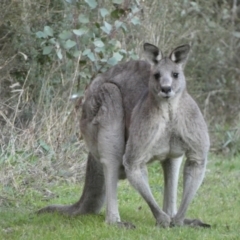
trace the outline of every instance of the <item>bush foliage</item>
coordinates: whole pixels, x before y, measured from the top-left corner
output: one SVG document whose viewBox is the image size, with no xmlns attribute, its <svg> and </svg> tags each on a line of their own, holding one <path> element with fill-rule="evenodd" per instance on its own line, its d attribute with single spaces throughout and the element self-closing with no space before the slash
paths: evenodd
<svg viewBox="0 0 240 240">
<path fill-rule="evenodd" d="M 236 0 L 211 0 L 207 1 L 191 0 L 172 1 L 164 0 L 100 0 L 37 0 L 3 0 L 0 4 L 0 124 L 1 128 L 0 141 L 0 165 L 7 162 L 23 164 L 26 159 L 37 163 L 39 172 L 61 172 L 66 166 L 71 167 L 78 161 L 79 156 L 85 156 L 84 144 L 79 144 L 80 135 L 78 126 L 79 114 L 75 107 L 78 103 L 73 99 L 83 96 L 85 87 L 97 73 L 102 72 L 121 61 L 141 57 L 142 42 L 150 42 L 158 45 L 167 54 L 178 44 L 191 43 L 192 51 L 186 71 L 189 91 L 198 102 L 208 123 L 212 139 L 212 150 L 237 153 L 240 140 L 239 132 L 240 70 L 240 7 Z"/>
</svg>

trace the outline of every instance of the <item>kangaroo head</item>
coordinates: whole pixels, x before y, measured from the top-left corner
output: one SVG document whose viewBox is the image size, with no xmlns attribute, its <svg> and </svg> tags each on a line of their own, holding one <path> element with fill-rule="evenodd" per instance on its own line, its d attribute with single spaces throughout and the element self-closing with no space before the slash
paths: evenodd
<svg viewBox="0 0 240 240">
<path fill-rule="evenodd" d="M 174 49 L 168 57 L 163 57 L 163 55 L 159 48 L 149 43 L 144 43 L 144 51 L 148 59 L 152 65 L 151 74 L 149 84 L 149 88 L 152 93 L 158 98 L 163 98 L 167 99 L 172 98 L 183 91 L 185 89 L 186 85 L 185 77 L 183 72 L 185 64 L 186 64 L 190 47 L 189 45 L 183 45 L 178 47 Z"/>
</svg>

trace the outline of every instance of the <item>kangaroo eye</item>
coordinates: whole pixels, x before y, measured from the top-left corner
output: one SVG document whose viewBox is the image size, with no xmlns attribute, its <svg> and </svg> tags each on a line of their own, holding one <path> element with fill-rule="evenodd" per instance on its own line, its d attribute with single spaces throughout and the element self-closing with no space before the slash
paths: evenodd
<svg viewBox="0 0 240 240">
<path fill-rule="evenodd" d="M 174 78 L 178 78 L 179 73 L 173 72 L 172 75 Z"/>
<path fill-rule="evenodd" d="M 155 73 L 154 76 L 154 77 L 157 81 L 160 77 L 160 73 Z"/>
</svg>

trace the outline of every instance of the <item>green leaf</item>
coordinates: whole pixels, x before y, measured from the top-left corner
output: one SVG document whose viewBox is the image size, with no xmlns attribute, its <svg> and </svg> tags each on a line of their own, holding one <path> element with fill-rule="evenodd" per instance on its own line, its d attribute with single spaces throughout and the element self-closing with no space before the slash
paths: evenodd
<svg viewBox="0 0 240 240">
<path fill-rule="evenodd" d="M 101 47 L 100 48 L 96 47 L 94 50 L 94 52 L 98 53 L 102 52 L 103 54 L 105 52 L 105 48 Z"/>
<path fill-rule="evenodd" d="M 208 21 L 208 23 L 209 27 L 214 28 L 216 27 L 216 23 L 212 21 Z"/>
<path fill-rule="evenodd" d="M 53 46 L 45 46 L 43 49 L 43 55 L 47 55 L 50 54 L 53 49 Z"/>
<path fill-rule="evenodd" d="M 47 38 L 47 34 L 41 31 L 39 31 L 36 33 L 36 37 L 39 38 Z"/>
<path fill-rule="evenodd" d="M 85 25 L 85 23 L 89 23 L 89 18 L 86 16 L 82 14 L 80 14 L 78 19 L 80 23 L 84 23 Z"/>
<path fill-rule="evenodd" d="M 108 60 L 106 58 L 102 58 L 101 60 L 100 58 L 100 62 L 106 63 Z"/>
<path fill-rule="evenodd" d="M 108 29 L 104 26 L 101 27 L 101 28 L 105 33 L 109 34 L 110 33 Z"/>
<path fill-rule="evenodd" d="M 123 57 L 119 52 L 115 52 L 113 55 L 113 56 L 117 61 L 121 61 Z"/>
<path fill-rule="evenodd" d="M 78 29 L 74 29 L 73 32 L 75 35 L 80 36 L 85 35 L 83 34 L 87 33 L 88 29 L 86 28 L 82 28 Z"/>
<path fill-rule="evenodd" d="M 112 66 L 117 64 L 118 62 L 122 60 L 123 56 L 118 52 L 115 52 L 112 57 L 108 59 L 107 63 L 110 65 L 112 65 Z"/>
<path fill-rule="evenodd" d="M 81 51 L 77 50 L 75 52 L 74 50 L 73 56 L 76 58 L 78 58 L 81 53 Z"/>
<path fill-rule="evenodd" d="M 190 3 L 195 11 L 198 12 L 200 12 L 200 9 L 198 3 L 191 1 Z"/>
<path fill-rule="evenodd" d="M 53 29 L 51 27 L 47 26 L 45 26 L 44 29 L 44 33 L 48 36 L 53 36 Z"/>
<path fill-rule="evenodd" d="M 139 60 L 139 56 L 136 54 L 132 54 L 131 57 L 133 60 Z"/>
<path fill-rule="evenodd" d="M 62 60 L 62 58 L 63 58 L 61 49 L 57 49 L 56 52 L 59 59 Z"/>
<path fill-rule="evenodd" d="M 104 26 L 101 27 L 101 28 L 105 33 L 110 34 L 112 29 L 112 25 L 111 25 L 105 21 L 104 22 Z"/>
<path fill-rule="evenodd" d="M 66 40 L 71 38 L 72 37 L 72 33 L 69 31 L 64 30 L 63 32 L 59 34 L 59 38 L 63 40 Z"/>
<path fill-rule="evenodd" d="M 140 24 L 140 22 L 139 18 L 135 16 L 135 17 L 132 18 L 131 21 L 134 25 L 136 25 Z"/>
<path fill-rule="evenodd" d="M 117 40 L 113 39 L 108 42 L 108 43 L 112 45 L 113 47 L 114 45 L 114 49 L 118 49 L 121 48 L 121 42 Z"/>
<path fill-rule="evenodd" d="M 118 4 L 122 4 L 123 2 L 123 0 L 112 0 L 113 3 Z"/>
<path fill-rule="evenodd" d="M 236 38 L 240 38 L 240 32 L 239 32 L 236 31 L 232 33 L 234 37 L 235 36 Z"/>
<path fill-rule="evenodd" d="M 86 78 L 86 73 L 84 72 L 80 72 L 79 75 L 80 76 L 83 78 Z"/>
<path fill-rule="evenodd" d="M 108 15 L 110 14 L 108 10 L 104 8 L 101 8 L 100 11 L 100 13 L 103 18 Z"/>
<path fill-rule="evenodd" d="M 98 4 L 97 4 L 96 0 L 84 0 L 89 6 L 89 7 L 93 9 L 97 7 Z"/>
<path fill-rule="evenodd" d="M 112 25 L 105 21 L 104 20 L 104 25 L 110 32 L 112 29 Z"/>
<path fill-rule="evenodd" d="M 116 20 L 114 24 L 117 30 L 119 27 L 122 27 L 120 26 L 124 23 L 118 20 Z"/>
<path fill-rule="evenodd" d="M 119 53 L 127 54 L 127 51 L 125 49 L 121 49 L 120 48 Z"/>
<path fill-rule="evenodd" d="M 57 42 L 56 43 L 56 38 L 53 38 L 49 39 L 49 42 L 52 44 L 56 44 Z"/>
<path fill-rule="evenodd" d="M 108 59 L 107 63 L 112 66 L 116 65 L 118 62 L 116 58 L 112 57 Z"/>
<path fill-rule="evenodd" d="M 76 45 L 76 42 L 69 39 L 68 39 L 65 44 L 65 48 L 68 49 L 72 48 L 73 47 Z"/>
<path fill-rule="evenodd" d="M 87 56 L 91 61 L 95 61 L 95 57 L 93 53 L 91 52 L 90 51 L 87 55 Z"/>
<path fill-rule="evenodd" d="M 96 62 L 94 64 L 96 69 L 97 69 L 98 72 L 102 67 L 100 63 L 99 65 L 99 62 Z"/>
<path fill-rule="evenodd" d="M 121 27 L 125 33 L 128 31 L 127 27 L 125 23 L 124 22 L 121 26 Z"/>
<path fill-rule="evenodd" d="M 128 52 L 128 53 L 133 60 L 138 60 L 139 58 L 139 56 L 132 50 Z"/>
<path fill-rule="evenodd" d="M 138 13 L 140 10 L 138 6 L 137 5 L 133 5 L 131 8 L 131 13 L 134 14 Z"/>
<path fill-rule="evenodd" d="M 82 54 L 83 56 L 88 55 L 91 51 L 91 49 L 85 49 Z"/>
<path fill-rule="evenodd" d="M 95 39 L 94 42 L 93 42 L 96 47 L 100 48 L 104 47 L 104 43 L 99 39 Z"/>
</svg>

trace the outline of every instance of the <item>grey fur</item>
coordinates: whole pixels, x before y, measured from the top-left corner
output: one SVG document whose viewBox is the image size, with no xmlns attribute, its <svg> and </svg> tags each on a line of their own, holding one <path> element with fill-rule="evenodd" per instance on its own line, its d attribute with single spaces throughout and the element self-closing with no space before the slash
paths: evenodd
<svg viewBox="0 0 240 240">
<path fill-rule="evenodd" d="M 163 227 L 187 225 L 206 227 L 211 226 L 196 219 L 185 219 L 187 209 L 195 194 L 202 182 L 204 176 L 210 142 L 206 124 L 197 105 L 187 91 L 185 78 L 183 70 L 187 60 L 190 47 L 186 44 L 173 50 L 169 57 L 164 57 L 159 49 L 153 45 L 146 42 L 144 49 L 150 63 L 143 61 L 131 61 L 117 65 L 105 73 L 96 77 L 86 91 L 82 112 L 82 116 L 80 124 L 82 134 L 90 152 L 89 157 L 85 185 L 82 196 L 78 202 L 69 206 L 50 206 L 43 208 L 38 212 L 58 212 L 72 215 L 92 213 L 98 213 L 102 207 L 104 198 L 106 195 L 106 223 L 127 227 L 133 227 L 133 225 L 121 222 L 117 202 L 117 180 L 127 177 L 131 184 L 142 196 L 148 204 L 156 220 L 157 225 Z M 148 183 L 147 170 L 146 164 L 154 160 L 159 161 L 162 166 L 164 174 L 164 193 L 163 210 L 159 207 L 152 194 Z M 186 161 L 184 167 L 184 182 L 182 200 L 177 211 L 177 189 L 179 170 L 184 155 L 186 155 Z"/>
</svg>

